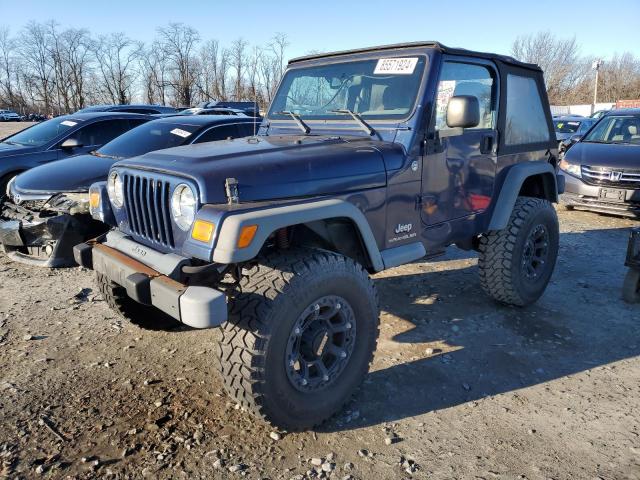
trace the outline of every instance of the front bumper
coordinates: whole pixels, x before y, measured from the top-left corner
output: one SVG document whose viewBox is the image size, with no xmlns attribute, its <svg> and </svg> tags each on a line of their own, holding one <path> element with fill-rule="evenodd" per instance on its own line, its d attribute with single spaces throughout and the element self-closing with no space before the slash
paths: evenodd
<svg viewBox="0 0 640 480">
<path fill-rule="evenodd" d="M 38 266 L 51 268 L 75 266 L 73 251 L 73 247 L 79 243 L 100 234 L 104 233 L 108 227 L 92 219 L 89 215 L 83 214 L 74 215 L 62 214 L 39 219 L 17 219 L 15 215 L 9 216 L 3 213 L 0 222 L 0 243 L 8 257 L 15 261 Z"/>
<path fill-rule="evenodd" d="M 155 307 L 181 322 L 195 328 L 207 328 L 218 327 L 227 320 L 228 314 L 225 294 L 215 289 L 201 286 L 190 286 L 179 282 L 144 263 L 140 260 L 124 253 L 144 251 L 144 255 L 166 264 L 181 265 L 181 260 L 174 255 L 163 255 L 146 247 L 136 249 L 137 243 L 125 238 L 118 238 L 116 242 L 110 242 L 117 247 L 107 245 L 98 240 L 76 245 L 74 249 L 74 255 L 77 263 L 84 267 L 92 269 L 125 288 L 129 297 L 137 302 Z M 102 239 L 108 238 L 109 234 Z"/>
<path fill-rule="evenodd" d="M 586 210 L 601 213 L 612 214 L 636 218 L 640 215 L 640 191 L 637 190 L 625 189 L 625 196 L 624 201 L 619 202 L 603 200 L 600 196 L 600 191 L 603 187 L 585 184 L 581 179 L 568 174 L 561 173 L 565 179 L 565 191 L 560 199 L 562 204 L 572 207 L 579 210 Z"/>
</svg>

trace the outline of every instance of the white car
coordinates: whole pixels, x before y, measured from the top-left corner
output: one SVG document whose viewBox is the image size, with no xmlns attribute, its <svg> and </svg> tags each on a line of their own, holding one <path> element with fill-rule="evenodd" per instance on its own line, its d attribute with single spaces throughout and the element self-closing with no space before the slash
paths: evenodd
<svg viewBox="0 0 640 480">
<path fill-rule="evenodd" d="M 0 110 L 0 121 L 20 121 L 22 117 L 20 115 L 15 112 L 11 110 Z"/>
</svg>

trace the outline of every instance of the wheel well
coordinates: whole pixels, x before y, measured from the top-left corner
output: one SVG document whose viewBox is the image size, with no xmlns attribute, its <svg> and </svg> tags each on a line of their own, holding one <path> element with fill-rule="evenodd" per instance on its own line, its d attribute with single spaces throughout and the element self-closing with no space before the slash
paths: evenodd
<svg viewBox="0 0 640 480">
<path fill-rule="evenodd" d="M 341 254 L 352 259 L 368 269 L 372 269 L 372 264 L 361 236 L 356 225 L 350 218 L 332 218 L 293 225 L 277 230 L 271 234 L 263 249 L 286 249 L 294 246 L 301 247 L 319 248 Z"/>
<path fill-rule="evenodd" d="M 539 198 L 548 200 L 552 202 L 557 202 L 557 188 L 555 184 L 556 180 L 550 173 L 543 173 L 530 176 L 525 179 L 519 191 L 519 196 L 525 196 Z"/>
</svg>

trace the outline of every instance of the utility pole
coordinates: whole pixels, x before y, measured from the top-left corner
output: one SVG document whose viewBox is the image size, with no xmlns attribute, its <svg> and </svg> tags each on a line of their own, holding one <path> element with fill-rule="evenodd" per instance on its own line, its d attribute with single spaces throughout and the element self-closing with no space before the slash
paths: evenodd
<svg viewBox="0 0 640 480">
<path fill-rule="evenodd" d="M 593 102 L 591 110 L 592 115 L 595 111 L 596 106 L 597 102 L 598 82 L 599 70 L 603 63 L 604 63 L 601 59 L 597 59 L 592 63 L 592 67 L 595 71 L 595 80 L 594 93 Z"/>
</svg>

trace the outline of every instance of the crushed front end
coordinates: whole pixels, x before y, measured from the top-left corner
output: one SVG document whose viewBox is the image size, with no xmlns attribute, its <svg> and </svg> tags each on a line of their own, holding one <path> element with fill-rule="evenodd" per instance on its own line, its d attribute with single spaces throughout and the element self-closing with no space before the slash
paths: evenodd
<svg viewBox="0 0 640 480">
<path fill-rule="evenodd" d="M 76 266 L 73 255 L 73 247 L 81 242 L 105 232 L 108 227 L 90 216 L 88 209 L 88 194 L 71 194 L 59 193 L 45 198 L 22 200 L 18 197 L 5 198 L 0 215 L 0 243 L 8 257 L 15 261 L 50 268 Z"/>
</svg>

